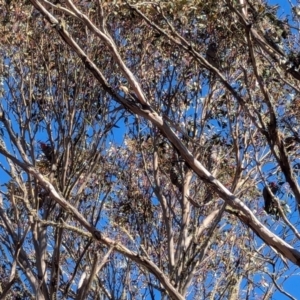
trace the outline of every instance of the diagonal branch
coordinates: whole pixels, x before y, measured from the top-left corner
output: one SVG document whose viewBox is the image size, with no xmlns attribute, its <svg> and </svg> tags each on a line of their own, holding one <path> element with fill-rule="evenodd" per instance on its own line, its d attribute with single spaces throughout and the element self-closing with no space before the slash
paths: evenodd
<svg viewBox="0 0 300 300">
<path fill-rule="evenodd" d="M 193 171 L 203 180 L 211 185 L 219 196 L 225 200 L 227 204 L 237 211 L 235 213 L 239 219 L 252 229 L 265 243 L 272 247 L 295 264 L 300 266 L 300 252 L 293 248 L 287 243 L 274 234 L 268 229 L 256 218 L 252 212 L 241 200 L 236 197 L 216 179 L 208 171 L 192 154 L 186 147 L 164 119 L 156 113 L 152 111 L 143 109 L 137 106 L 134 102 L 126 100 L 115 93 L 94 63 L 88 57 L 75 41 L 71 38 L 69 34 L 63 26 L 59 25 L 58 21 L 36 0 L 31 0 L 31 2 L 47 19 L 50 23 L 56 25 L 55 28 L 64 41 L 77 53 L 84 63 L 86 67 L 90 70 L 99 81 L 108 93 L 115 96 L 117 101 L 122 104 L 133 113 L 135 113 L 149 120 L 153 125 L 157 126 L 160 130 L 169 140 L 178 151 Z M 42 185 L 50 191 L 53 198 L 66 210 L 75 210 L 70 208 L 67 202 L 57 193 L 52 185 L 40 174 L 33 168 L 33 167 L 23 164 L 21 168 L 24 168 L 41 182 Z M 100 236 L 98 231 L 88 224 L 77 211 L 71 211 L 77 219 L 78 218 L 83 226 L 93 233 L 94 237 L 105 242 L 105 238 Z M 242 105 L 246 103 L 230 85 L 218 70 L 212 67 L 211 69 L 216 73 L 225 86 Z M 194 51 L 190 50 L 200 61 L 207 65 L 206 60 Z M 4 150 L 0 149 L 0 152 L 11 159 L 14 158 Z M 159 276 L 164 275 L 159 271 L 162 274 L 156 274 Z M 152 265 L 151 268 L 158 268 Z M 135 260 L 136 256 L 131 256 Z"/>
<path fill-rule="evenodd" d="M 44 187 L 49 193 L 52 199 L 56 202 L 68 213 L 74 217 L 92 236 L 96 240 L 105 244 L 110 247 L 114 247 L 114 249 L 135 262 L 144 267 L 150 272 L 154 274 L 161 282 L 164 287 L 168 292 L 173 299 L 183 300 L 184 298 L 173 286 L 165 274 L 151 261 L 145 257 L 140 255 L 135 252 L 131 251 L 127 248 L 111 239 L 106 237 L 98 230 L 94 226 L 90 225 L 88 221 L 79 213 L 77 209 L 70 204 L 65 198 L 58 193 L 53 185 L 41 174 L 31 165 L 24 163 L 20 161 L 9 153 L 3 148 L 0 148 L 0 153 L 2 154 L 33 176 L 38 180 L 40 185 Z"/>
</svg>

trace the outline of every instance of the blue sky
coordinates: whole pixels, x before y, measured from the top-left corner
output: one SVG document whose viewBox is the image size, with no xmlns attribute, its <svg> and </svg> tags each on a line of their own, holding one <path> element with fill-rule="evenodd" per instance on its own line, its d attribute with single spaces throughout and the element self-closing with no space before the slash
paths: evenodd
<svg viewBox="0 0 300 300">
<path fill-rule="evenodd" d="M 299 270 L 291 273 L 293 273 L 292 277 L 288 275 L 290 274 L 286 274 L 286 277 L 283 284 L 284 289 L 294 297 L 297 299 L 300 299 L 300 269 L 292 265 L 291 270 Z M 279 16 L 284 16 L 287 14 L 291 17 L 290 7 L 287 0 L 281 0 L 277 1 L 273 0 L 266 1 L 272 5 L 276 5 L 277 3 L 280 7 L 278 11 Z M 278 300 L 291 299 L 278 292 L 276 292 L 272 298 L 274 300 Z M 296 5 L 296 1 L 293 0 L 290 2 Z"/>
<path fill-rule="evenodd" d="M 288 273 L 287 276 L 285 283 L 283 285 L 286 291 L 293 295 L 295 298 L 300 299 L 300 269 L 298 268 L 299 270 L 297 275 L 297 271 L 293 276 L 289 277 Z M 279 15 L 281 16 L 287 14 L 290 8 L 287 4 L 288 2 L 287 0 L 275 1 L 271 0 L 273 1 L 268 1 L 268 2 L 273 5 L 278 4 L 282 7 L 279 11 Z M 114 129 L 115 135 L 115 141 L 118 143 L 122 143 L 124 135 L 125 130 L 125 124 L 122 123 L 124 122 L 120 122 L 119 126 L 121 127 L 118 129 Z M 272 299 L 277 300 L 286 299 L 290 299 L 279 293 L 277 291 Z M 5 177 L 2 172 L 1 176 L 2 180 L 1 179 L 1 184 L 7 181 Z M 39 139 L 43 140 L 43 135 L 41 135 Z M 291 269 L 295 269 L 293 265 Z M 281 15 L 282 11 L 283 13 L 284 14 Z M 2 162 L 2 157 L 1 160 Z"/>
</svg>

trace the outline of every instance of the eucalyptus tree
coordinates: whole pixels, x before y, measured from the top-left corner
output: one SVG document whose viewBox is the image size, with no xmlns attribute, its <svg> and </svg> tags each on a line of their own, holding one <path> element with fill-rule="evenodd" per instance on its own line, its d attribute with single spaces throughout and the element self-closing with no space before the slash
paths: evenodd
<svg viewBox="0 0 300 300">
<path fill-rule="evenodd" d="M 287 1 L 291 13 L 289 18 L 278 14 L 277 8 L 262 1 L 151 1 L 17 1 L 11 0 L 2 5 L 1 46 L 1 106 L 2 141 L 1 147 L 3 178 L 1 210 L 2 295 L 17 295 L 22 298 L 131 299 L 203 299 L 270 298 L 276 291 L 294 299 L 283 287 L 284 282 L 300 265 L 298 212 L 300 193 L 298 182 L 299 155 L 299 26 L 297 8 Z M 269 199 L 264 205 L 263 194 Z"/>
</svg>

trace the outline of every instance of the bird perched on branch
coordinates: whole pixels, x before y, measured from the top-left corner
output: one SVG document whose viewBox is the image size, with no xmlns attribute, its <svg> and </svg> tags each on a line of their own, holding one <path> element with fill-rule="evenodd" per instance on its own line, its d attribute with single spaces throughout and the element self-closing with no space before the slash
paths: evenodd
<svg viewBox="0 0 300 300">
<path fill-rule="evenodd" d="M 213 67 L 218 68 L 220 67 L 220 60 L 218 56 L 218 48 L 216 43 L 214 42 L 213 42 L 208 45 L 208 48 L 206 52 L 206 58 L 207 60 Z"/>
<path fill-rule="evenodd" d="M 272 31 L 271 29 L 266 30 L 266 31 L 264 36 L 268 44 L 277 52 L 283 56 L 285 56 L 281 39 L 281 36 L 278 35 L 276 31 Z"/>
<path fill-rule="evenodd" d="M 279 188 L 279 187 L 275 182 L 271 182 L 269 185 L 269 188 L 273 194 L 273 195 L 270 193 L 266 186 L 264 187 L 263 192 L 263 196 L 265 204 L 264 210 L 269 214 L 278 216 L 278 210 L 277 205 L 273 196 L 274 195 L 278 192 Z"/>
<path fill-rule="evenodd" d="M 48 144 L 46 144 L 42 142 L 40 142 L 40 147 L 46 158 L 49 162 L 53 162 L 54 158 L 54 149 Z"/>
<path fill-rule="evenodd" d="M 176 186 L 179 190 L 181 192 L 182 192 L 182 188 L 183 182 L 180 172 L 179 168 L 178 167 L 178 163 L 177 161 L 173 161 L 170 170 L 170 177 L 172 184 Z"/>
</svg>

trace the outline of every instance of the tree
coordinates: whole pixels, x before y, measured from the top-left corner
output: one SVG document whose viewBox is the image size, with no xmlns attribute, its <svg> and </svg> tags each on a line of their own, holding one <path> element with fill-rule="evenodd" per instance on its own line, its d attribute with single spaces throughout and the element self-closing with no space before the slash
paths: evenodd
<svg viewBox="0 0 300 300">
<path fill-rule="evenodd" d="M 0 215 L 1 245 L 1 296 L 14 298 L 127 299 L 182 299 L 214 299 L 269 298 L 277 291 L 294 300 L 282 284 L 300 264 L 298 221 L 297 217 L 300 200 L 300 191 L 298 183 L 299 119 L 298 83 L 300 78 L 297 15 L 288 20 L 278 17 L 276 8 L 259 1 L 169 1 L 160 3 L 127 1 L 12 1 L 3 2 L 1 32 L 1 148 L 3 180 Z M 280 191 L 275 198 L 279 219 L 264 213 L 263 191 L 268 182 L 280 183 Z M 285 206 L 296 207 L 288 213 Z"/>
</svg>

